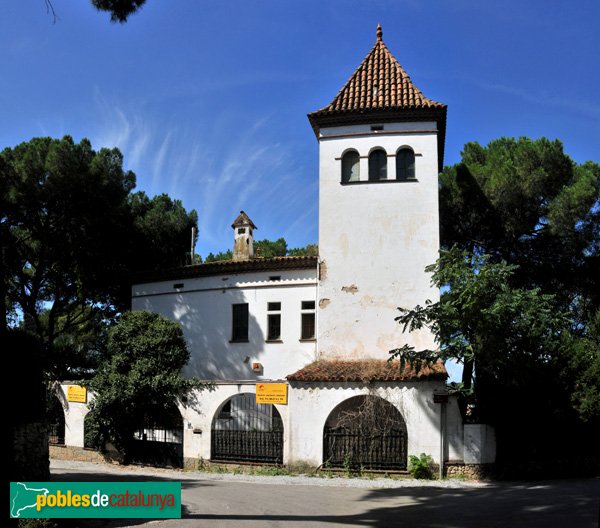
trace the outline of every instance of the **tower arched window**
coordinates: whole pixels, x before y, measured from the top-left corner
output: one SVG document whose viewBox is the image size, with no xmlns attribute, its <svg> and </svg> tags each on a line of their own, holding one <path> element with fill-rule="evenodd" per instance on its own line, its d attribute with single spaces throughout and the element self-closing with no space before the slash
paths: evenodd
<svg viewBox="0 0 600 528">
<path fill-rule="evenodd" d="M 415 178 L 415 156 L 413 150 L 403 146 L 396 154 L 396 180 L 409 180 Z"/>
<path fill-rule="evenodd" d="M 360 159 L 359 154 L 355 151 L 349 151 L 344 154 L 342 158 L 342 181 L 343 183 L 359 181 L 360 179 Z"/>
<path fill-rule="evenodd" d="M 374 181 L 387 179 L 387 156 L 386 152 L 382 149 L 375 149 L 370 153 L 369 158 L 369 181 Z"/>
</svg>

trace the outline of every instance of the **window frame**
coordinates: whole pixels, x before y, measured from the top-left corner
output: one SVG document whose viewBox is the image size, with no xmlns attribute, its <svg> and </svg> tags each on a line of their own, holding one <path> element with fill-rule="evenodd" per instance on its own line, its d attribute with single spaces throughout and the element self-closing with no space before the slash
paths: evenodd
<svg viewBox="0 0 600 528">
<path fill-rule="evenodd" d="M 368 182 L 384 181 L 388 180 L 388 157 L 387 153 L 385 149 L 381 147 L 375 147 L 370 151 L 368 159 L 368 164 L 369 168 L 368 173 Z M 374 164 L 376 156 L 383 155 L 384 163 L 380 166 L 374 168 Z"/>
<path fill-rule="evenodd" d="M 416 180 L 416 157 L 413 149 L 407 146 L 401 146 L 396 153 L 396 180 L 401 181 L 411 181 Z M 407 164 L 404 157 L 404 153 L 409 154 L 412 159 L 412 164 Z M 401 168 L 399 162 L 402 160 L 403 165 Z"/>
<path fill-rule="evenodd" d="M 240 343 L 249 342 L 249 307 L 248 303 L 234 303 L 232 306 L 232 310 L 231 343 Z M 241 309 L 242 313 L 236 316 L 236 312 Z M 245 321 L 242 320 L 245 312 Z M 242 307 L 245 307 L 245 311 Z"/>
<path fill-rule="evenodd" d="M 301 301 L 301 307 L 300 314 L 301 312 L 300 323 L 300 341 L 311 342 L 316 341 L 316 301 L 312 300 L 308 301 Z M 305 334 L 305 320 L 309 320 L 312 319 L 312 323 L 310 323 L 312 327 L 312 333 L 308 338 Z"/>
<path fill-rule="evenodd" d="M 281 302 L 267 302 L 267 326 L 266 337 L 265 342 L 275 343 L 279 343 L 283 342 L 281 338 L 281 317 L 282 313 Z M 278 328 L 277 336 L 272 335 L 272 328 Z"/>
<path fill-rule="evenodd" d="M 360 181 L 360 155 L 355 149 L 351 149 L 343 153 L 341 160 L 341 182 L 345 184 L 351 183 L 355 183 Z M 356 156 L 354 163 L 349 167 L 346 163 L 348 163 L 349 158 Z M 352 179 L 353 172 L 352 169 L 355 165 L 357 166 L 356 177 L 355 179 Z"/>
</svg>

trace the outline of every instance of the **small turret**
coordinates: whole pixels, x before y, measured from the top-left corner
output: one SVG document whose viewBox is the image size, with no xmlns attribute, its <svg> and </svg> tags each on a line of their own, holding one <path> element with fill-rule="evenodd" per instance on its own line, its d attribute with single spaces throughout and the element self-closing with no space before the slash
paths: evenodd
<svg viewBox="0 0 600 528">
<path fill-rule="evenodd" d="M 234 230 L 234 238 L 233 261 L 239 261 L 248 260 L 254 257 L 253 238 L 253 230 L 257 228 L 244 211 L 242 210 L 231 226 Z"/>
</svg>

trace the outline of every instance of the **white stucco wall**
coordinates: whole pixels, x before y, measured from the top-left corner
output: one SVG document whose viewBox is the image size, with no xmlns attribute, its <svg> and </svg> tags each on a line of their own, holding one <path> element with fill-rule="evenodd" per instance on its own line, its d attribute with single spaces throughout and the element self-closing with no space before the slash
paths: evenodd
<svg viewBox="0 0 600 528">
<path fill-rule="evenodd" d="M 280 271 L 211 276 L 134 285 L 132 291 L 132 309 L 159 313 L 181 324 L 191 355 L 191 359 L 184 371 L 184 375 L 213 380 L 242 380 L 279 379 L 298 370 L 316 359 L 316 341 L 300 341 L 302 301 L 316 301 L 316 269 L 301 269 Z M 232 305 L 238 303 L 249 303 L 249 339 L 247 343 L 231 343 L 232 319 Z M 281 343 L 266 342 L 267 330 L 267 306 L 269 302 L 281 302 Z M 252 362 L 260 362 L 264 369 L 258 373 L 252 371 Z M 274 276 L 280 276 L 281 280 L 268 280 Z M 174 288 L 174 284 L 182 283 L 184 287 Z"/>
<path fill-rule="evenodd" d="M 371 133 L 369 124 L 321 129 L 320 154 L 319 248 L 321 266 L 321 278 L 319 286 L 319 355 L 354 358 L 369 357 L 387 358 L 389 350 L 407 343 L 420 349 L 435 347 L 432 335 L 426 330 L 404 335 L 395 320 L 398 306 L 411 308 L 428 300 L 438 301 L 440 292 L 431 286 L 429 276 L 423 269 L 437 260 L 439 247 L 438 170 L 436 122 L 417 123 L 386 123 L 383 132 Z M 385 149 L 388 155 L 388 179 L 395 179 L 395 152 L 405 145 L 415 151 L 416 181 L 341 185 L 341 156 L 349 149 L 357 150 L 361 157 L 360 181 L 368 180 L 368 155 L 376 146 Z"/>
<path fill-rule="evenodd" d="M 446 426 L 445 433 L 446 437 L 445 444 L 445 461 L 462 461 L 464 451 L 463 447 L 464 427 L 462 417 L 459 409 L 457 396 L 450 396 L 446 409 Z"/>
<path fill-rule="evenodd" d="M 408 439 L 408 455 L 424 453 L 430 454 L 436 462 L 439 461 L 440 447 L 440 421 L 441 405 L 433 403 L 433 392 L 444 387 L 444 382 L 421 382 L 390 385 L 379 383 L 368 386 L 357 383 L 312 383 L 301 384 L 292 382 L 290 388 L 289 412 L 291 417 L 288 434 L 289 462 L 305 461 L 315 465 L 323 464 L 323 428 L 328 417 L 335 407 L 349 398 L 361 395 L 376 395 L 390 401 L 400 412 L 406 423 Z"/>
<path fill-rule="evenodd" d="M 224 403 L 230 398 L 239 394 L 256 395 L 255 382 L 247 381 L 235 382 L 216 383 L 210 388 L 196 393 L 195 397 L 190 398 L 186 404 L 179 407 L 183 417 L 184 433 L 184 457 L 211 460 L 211 431 L 213 419 Z M 286 440 L 286 432 L 289 428 L 289 414 L 287 405 L 275 405 L 282 418 L 284 429 L 284 464 L 289 457 L 289 444 Z"/>
<path fill-rule="evenodd" d="M 444 381 L 403 383 L 395 385 L 380 383 L 369 386 L 358 383 L 304 383 L 290 382 L 288 389 L 288 405 L 276 405 L 284 424 L 284 464 L 302 461 L 317 466 L 323 463 L 323 431 L 326 420 L 337 405 L 352 397 L 362 395 L 377 395 L 391 402 L 399 411 L 406 423 L 408 438 L 408 455 L 424 453 L 430 454 L 437 463 L 440 453 L 440 421 L 441 405 L 433 402 L 433 393 L 444 388 Z M 190 458 L 211 459 L 211 431 L 213 420 L 224 403 L 230 398 L 238 394 L 255 395 L 255 385 L 252 381 L 215 383 L 211 389 L 200 392 L 184 406 L 180 407 L 184 422 L 184 456 Z M 446 405 L 446 445 L 445 460 L 461 460 L 463 451 L 462 436 L 462 421 L 454 398 Z"/>
<path fill-rule="evenodd" d="M 67 386 L 74 384 L 66 382 L 57 387 L 57 396 L 63 406 L 65 421 L 65 445 L 69 446 L 84 447 L 84 427 L 85 417 L 89 411 L 88 405 L 93 399 L 93 394 L 88 391 L 87 396 L 88 403 L 71 402 L 67 401 Z"/>
<path fill-rule="evenodd" d="M 494 463 L 496 455 L 496 446 L 495 431 L 493 427 L 485 424 L 464 424 L 464 462 L 467 464 L 479 464 Z"/>
</svg>

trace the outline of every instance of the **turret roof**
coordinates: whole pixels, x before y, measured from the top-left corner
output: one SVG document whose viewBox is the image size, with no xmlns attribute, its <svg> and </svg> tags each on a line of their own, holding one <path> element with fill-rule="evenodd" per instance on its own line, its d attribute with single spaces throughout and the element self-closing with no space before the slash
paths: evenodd
<svg viewBox="0 0 600 528">
<path fill-rule="evenodd" d="M 381 26 L 378 25 L 376 43 L 362 62 L 332 101 L 326 106 L 307 115 L 317 136 L 321 127 L 370 122 L 413 121 L 436 121 L 440 138 L 440 167 L 442 163 L 446 121 L 446 105 L 427 98 L 414 84 L 408 75 L 383 42 Z"/>
</svg>

